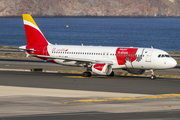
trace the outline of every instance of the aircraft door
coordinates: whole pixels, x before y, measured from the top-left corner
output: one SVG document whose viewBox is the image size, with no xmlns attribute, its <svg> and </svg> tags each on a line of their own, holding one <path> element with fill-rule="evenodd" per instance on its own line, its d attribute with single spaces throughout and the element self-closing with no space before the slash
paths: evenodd
<svg viewBox="0 0 180 120">
<path fill-rule="evenodd" d="M 151 58 L 152 50 L 150 51 L 145 52 L 146 54 L 146 62 L 151 62 Z"/>
</svg>

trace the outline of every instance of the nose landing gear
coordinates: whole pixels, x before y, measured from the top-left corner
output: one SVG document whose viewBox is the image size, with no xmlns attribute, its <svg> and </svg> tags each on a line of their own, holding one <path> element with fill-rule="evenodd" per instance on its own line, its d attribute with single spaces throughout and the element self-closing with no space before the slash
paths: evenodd
<svg viewBox="0 0 180 120">
<path fill-rule="evenodd" d="M 154 72 L 151 68 L 150 70 L 151 74 L 151 78 L 152 80 L 156 79 L 156 75 L 155 77 Z"/>
</svg>

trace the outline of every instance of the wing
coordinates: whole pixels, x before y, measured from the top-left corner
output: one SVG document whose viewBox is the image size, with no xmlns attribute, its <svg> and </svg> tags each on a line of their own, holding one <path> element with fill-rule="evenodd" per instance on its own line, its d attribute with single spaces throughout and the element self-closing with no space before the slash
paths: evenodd
<svg viewBox="0 0 180 120">
<path fill-rule="evenodd" d="M 63 60 L 74 61 L 88 63 L 94 63 L 92 64 L 102 63 L 113 64 L 113 62 L 111 61 L 104 61 L 98 60 L 86 59 L 78 58 L 64 57 L 48 56 L 40 55 L 39 55 L 34 55 L 32 56 L 44 58 L 49 58 L 46 60 L 50 61 L 49 60 L 59 59 Z"/>
</svg>

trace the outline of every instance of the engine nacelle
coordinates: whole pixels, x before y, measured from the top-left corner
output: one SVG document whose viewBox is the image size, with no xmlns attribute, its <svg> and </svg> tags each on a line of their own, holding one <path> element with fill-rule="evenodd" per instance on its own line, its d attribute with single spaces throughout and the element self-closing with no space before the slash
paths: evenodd
<svg viewBox="0 0 180 120">
<path fill-rule="evenodd" d="M 112 66 L 108 64 L 94 64 L 92 67 L 92 72 L 97 73 L 95 74 L 106 75 L 110 75 L 112 71 Z"/>
<path fill-rule="evenodd" d="M 139 69 L 127 69 L 126 71 L 130 72 L 128 73 L 137 74 L 144 74 L 145 72 L 145 70 Z"/>
</svg>

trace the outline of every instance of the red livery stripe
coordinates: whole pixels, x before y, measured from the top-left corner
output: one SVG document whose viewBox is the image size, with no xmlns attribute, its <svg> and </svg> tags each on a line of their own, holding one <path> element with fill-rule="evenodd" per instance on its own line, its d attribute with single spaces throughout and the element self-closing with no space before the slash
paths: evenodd
<svg viewBox="0 0 180 120">
<path fill-rule="evenodd" d="M 103 67 L 107 64 L 95 64 L 93 67 L 98 70 L 101 71 L 102 71 Z"/>
<path fill-rule="evenodd" d="M 33 44 L 33 46 L 38 45 L 48 45 L 48 43 L 45 38 L 40 31 L 28 25 L 24 25 L 25 29 L 27 42 L 28 46 L 32 46 Z"/>
<path fill-rule="evenodd" d="M 137 48 L 117 48 L 116 52 L 116 56 L 118 65 L 124 65 L 126 61 L 125 58 L 128 57 L 131 59 L 131 63 L 132 62 L 136 60 L 136 56 L 133 56 L 136 54 L 137 50 Z"/>
</svg>

